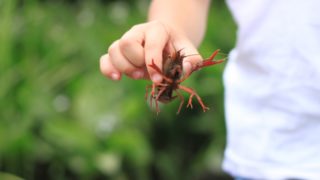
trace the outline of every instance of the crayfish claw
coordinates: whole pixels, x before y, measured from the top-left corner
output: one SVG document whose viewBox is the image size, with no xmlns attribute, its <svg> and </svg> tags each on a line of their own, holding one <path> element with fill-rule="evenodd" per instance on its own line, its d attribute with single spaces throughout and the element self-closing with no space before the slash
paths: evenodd
<svg viewBox="0 0 320 180">
<path fill-rule="evenodd" d="M 192 102 L 188 102 L 187 107 L 188 109 L 190 107 L 192 110 L 193 108 Z"/>
<path fill-rule="evenodd" d="M 206 110 L 210 110 L 210 108 L 205 106 L 203 108 L 202 106 L 203 112 L 206 112 Z"/>
</svg>

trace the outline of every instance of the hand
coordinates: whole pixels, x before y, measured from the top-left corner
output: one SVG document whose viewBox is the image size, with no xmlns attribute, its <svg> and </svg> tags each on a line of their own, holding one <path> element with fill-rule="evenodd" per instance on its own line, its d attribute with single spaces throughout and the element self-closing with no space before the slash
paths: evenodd
<svg viewBox="0 0 320 180">
<path fill-rule="evenodd" d="M 148 66 L 153 60 L 160 69 L 162 68 L 162 55 L 165 50 L 172 54 L 176 50 L 182 49 L 182 53 L 185 55 L 190 55 L 199 54 L 196 48 L 188 38 L 184 35 L 183 31 L 179 31 L 178 29 L 158 21 L 152 21 L 150 22 L 133 26 L 130 30 L 125 33 L 122 37 L 111 44 L 108 50 L 108 53 L 104 55 L 100 58 L 100 70 L 105 76 L 115 80 L 120 80 L 123 73 L 134 79 L 150 78 L 154 82 L 159 83 L 162 81 L 162 77 L 153 69 Z M 183 66 L 185 73 L 190 73 L 195 64 L 196 63 L 202 60 L 200 54 L 195 56 L 189 56 L 184 59 Z"/>
</svg>

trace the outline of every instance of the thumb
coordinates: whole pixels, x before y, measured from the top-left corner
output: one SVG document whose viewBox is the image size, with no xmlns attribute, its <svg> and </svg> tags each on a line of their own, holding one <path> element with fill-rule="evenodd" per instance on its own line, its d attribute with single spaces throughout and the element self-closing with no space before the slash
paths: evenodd
<svg viewBox="0 0 320 180">
<path fill-rule="evenodd" d="M 188 75 L 192 73 L 193 69 L 196 68 L 197 64 L 202 61 L 202 58 L 197 49 L 192 43 L 188 41 L 183 43 L 175 44 L 175 48 L 179 50 L 180 49 L 181 49 L 181 53 L 184 57 L 183 62 L 183 69 L 184 73 Z"/>
</svg>

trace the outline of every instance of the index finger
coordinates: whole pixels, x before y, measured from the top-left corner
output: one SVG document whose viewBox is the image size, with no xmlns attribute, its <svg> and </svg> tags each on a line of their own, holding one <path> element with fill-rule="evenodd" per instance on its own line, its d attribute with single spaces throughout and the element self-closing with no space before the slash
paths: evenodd
<svg viewBox="0 0 320 180">
<path fill-rule="evenodd" d="M 162 65 L 163 59 L 162 57 L 163 51 L 170 37 L 168 32 L 163 24 L 159 22 L 151 22 L 149 29 L 145 33 L 145 59 L 148 72 L 152 81 L 158 83 L 162 82 L 162 76 L 153 68 L 148 65 L 152 65 L 152 60 L 161 71 L 162 69 Z"/>
</svg>

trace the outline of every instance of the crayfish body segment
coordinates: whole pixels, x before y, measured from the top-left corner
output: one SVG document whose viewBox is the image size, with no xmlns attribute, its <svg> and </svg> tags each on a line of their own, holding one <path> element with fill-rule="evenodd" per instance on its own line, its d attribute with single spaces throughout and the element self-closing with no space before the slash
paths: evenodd
<svg viewBox="0 0 320 180">
<path fill-rule="evenodd" d="M 183 60 L 186 56 L 181 54 L 181 50 L 177 51 L 173 56 L 167 55 L 169 56 L 162 58 L 164 59 L 163 66 L 163 71 L 155 64 L 153 60 L 149 66 L 159 73 L 163 77 L 163 81 L 160 83 L 154 83 L 146 87 L 146 98 L 148 97 L 150 88 L 151 88 L 150 96 L 149 98 L 151 108 L 154 100 L 156 111 L 158 114 L 160 110 L 158 102 L 164 103 L 168 103 L 177 98 L 177 96 L 180 100 L 179 110 L 178 108 L 177 114 L 179 114 L 181 110 L 184 103 L 184 98 L 180 91 L 181 90 L 190 94 L 188 102 L 187 107 L 193 108 L 192 99 L 195 95 L 204 112 L 210 108 L 206 107 L 201 98 L 193 89 L 180 85 L 183 81 L 187 79 L 191 74 L 191 73 L 204 67 L 221 63 L 226 59 L 214 60 L 214 57 L 219 53 L 219 49 L 212 53 L 212 54 L 209 58 L 204 60 L 197 64 L 192 71 L 188 74 L 183 75 L 183 68 L 182 64 Z M 174 97 L 173 93 L 177 94 Z"/>
</svg>

